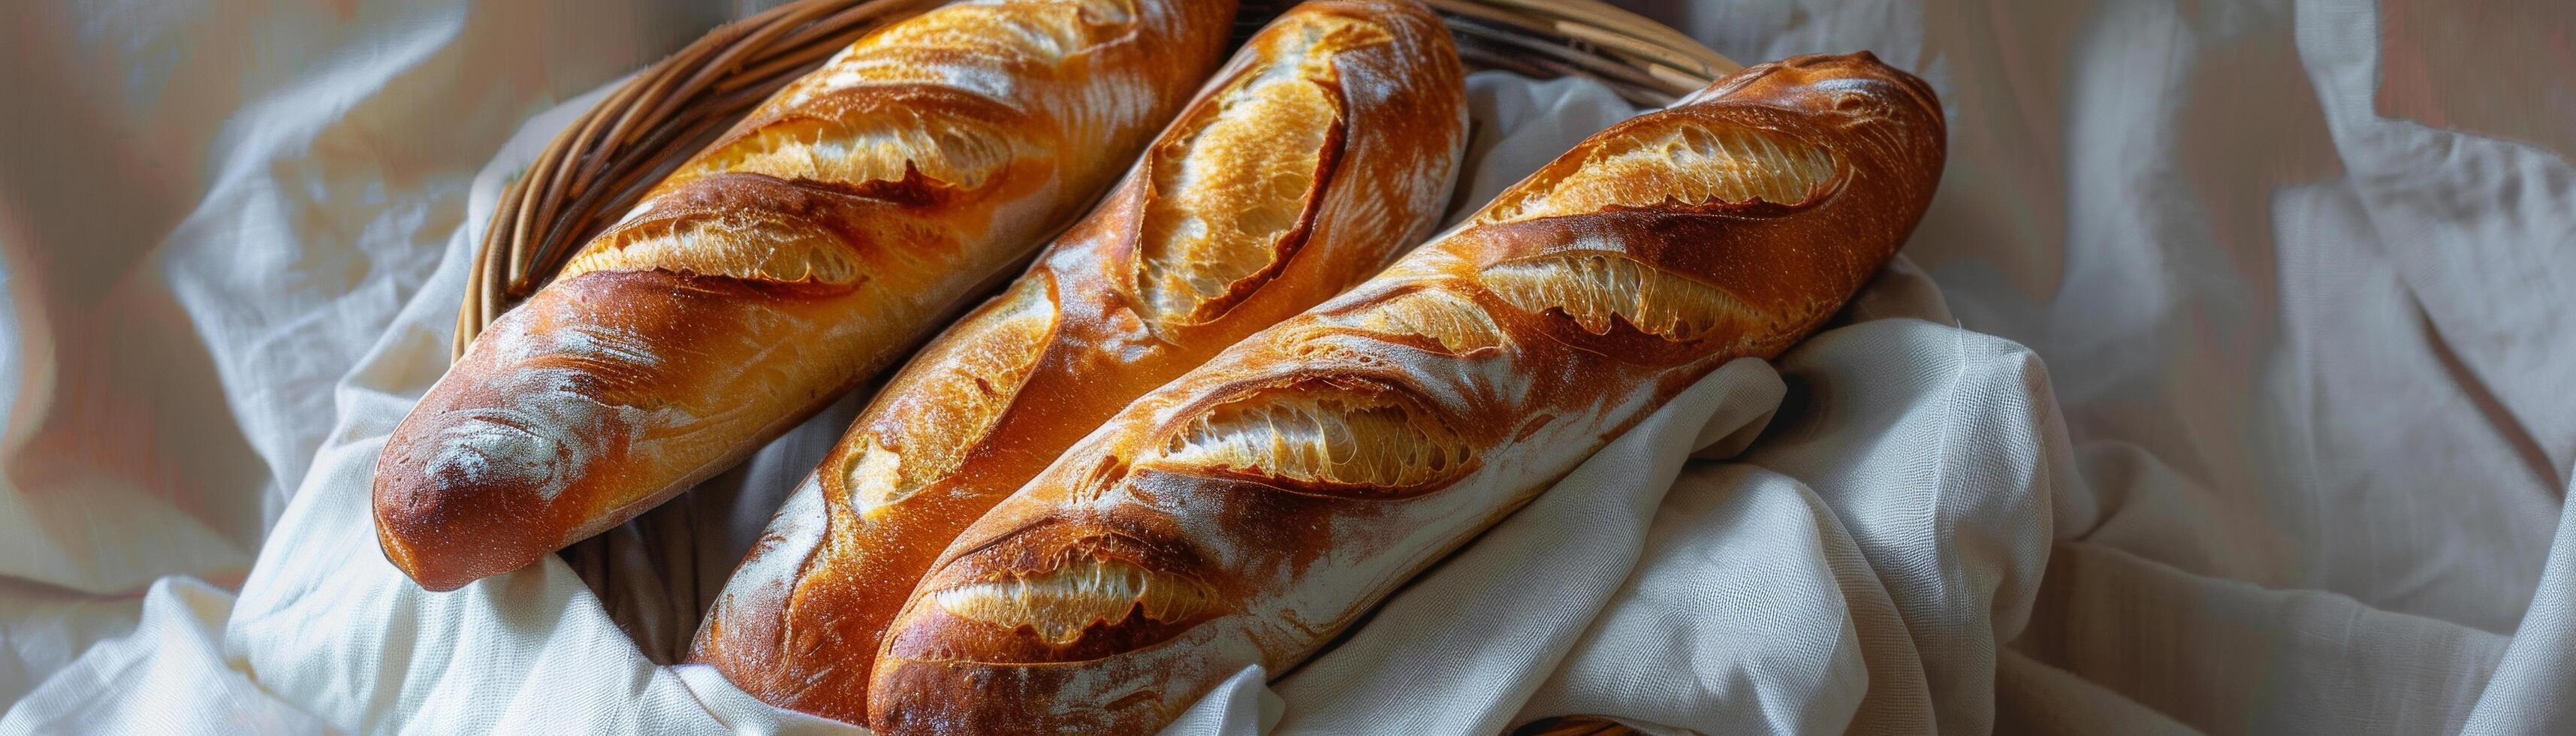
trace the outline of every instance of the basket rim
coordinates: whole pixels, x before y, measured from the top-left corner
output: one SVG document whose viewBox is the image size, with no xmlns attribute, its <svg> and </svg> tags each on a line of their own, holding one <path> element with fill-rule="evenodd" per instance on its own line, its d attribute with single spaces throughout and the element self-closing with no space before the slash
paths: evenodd
<svg viewBox="0 0 2576 736">
<path fill-rule="evenodd" d="M 545 285 L 575 251 L 634 205 L 648 187 L 713 140 L 771 93 L 872 30 L 928 10 L 949 0 L 795 0 L 716 28 L 635 74 L 564 127 L 532 161 L 506 184 L 474 250 L 451 344 L 450 361 L 460 358 L 476 337 L 504 312 Z M 1460 42 L 1462 60 L 1473 69 L 1504 69 L 1536 76 L 1586 76 L 1603 82 L 1633 102 L 1661 106 L 1743 66 L 1665 25 L 1597 0 L 1419 0 L 1442 16 Z M 1521 57 L 1486 53 L 1483 45 L 1539 52 Z"/>
</svg>

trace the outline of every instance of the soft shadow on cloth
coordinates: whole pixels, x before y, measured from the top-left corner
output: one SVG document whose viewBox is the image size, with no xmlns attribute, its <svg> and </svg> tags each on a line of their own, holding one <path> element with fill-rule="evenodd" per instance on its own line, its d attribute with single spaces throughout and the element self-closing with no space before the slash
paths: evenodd
<svg viewBox="0 0 2576 736">
<path fill-rule="evenodd" d="M 2576 547 L 2562 503 L 2576 454 L 2576 407 L 2561 378 L 2576 349 L 2576 179 L 2563 122 L 2576 116 L 2566 43 L 2576 10 L 2549 3 L 2305 0 L 2025 3 L 1644 1 L 1637 4 L 1738 60 L 1864 48 L 1927 77 L 1944 96 L 1953 147 L 1940 196 L 1898 267 L 1870 287 L 1838 326 L 1775 363 L 1730 366 L 1403 593 L 1326 656 L 1287 673 L 1242 672 L 1175 728 L 1187 732 L 1496 731 L 1551 715 L 1604 714 L 1650 732 L 2555 732 L 2576 730 Z M 0 731 L 840 730 L 750 701 L 704 667 L 662 667 L 767 510 L 847 420 L 848 401 L 715 482 L 561 560 L 438 596 L 408 586 L 375 552 L 364 496 L 381 438 L 438 373 L 476 222 L 512 160 L 525 161 L 561 121 L 531 117 L 631 70 L 742 9 L 726 2 L 477 4 L 392 0 L 329 7 L 25 2 L 0 8 L 0 141 L 0 232 L 6 286 L 0 463 Z M 1627 109 L 1586 84 L 1505 85 L 1486 80 L 1477 103 L 1502 119 L 1552 122 L 1479 130 L 1476 187 L 1488 193 Z"/>
</svg>

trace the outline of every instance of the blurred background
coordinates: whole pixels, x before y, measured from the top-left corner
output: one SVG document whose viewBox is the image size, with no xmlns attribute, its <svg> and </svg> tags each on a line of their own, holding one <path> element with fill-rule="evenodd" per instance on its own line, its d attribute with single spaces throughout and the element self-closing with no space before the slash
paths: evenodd
<svg viewBox="0 0 2576 736">
<path fill-rule="evenodd" d="M 1864 48 L 1933 82 L 1948 109 L 1951 155 L 1938 201 L 1905 253 L 1937 282 L 1961 326 L 2027 344 L 2042 357 L 2073 451 L 2055 508 L 2059 545 L 2021 653 L 2202 731 L 2260 731 L 2297 713 L 2346 712 L 2368 724 L 2460 728 L 2493 679 L 2569 709 L 2576 674 L 2506 662 L 2533 620 L 2565 627 L 2572 570 L 2543 584 L 2552 551 L 2576 548 L 2560 524 L 2576 439 L 2576 4 L 2557 0 L 1622 0 L 1740 62 Z M 132 630 L 155 582 L 203 584 L 203 606 L 225 606 L 337 425 L 334 390 L 460 235 L 470 181 L 525 119 L 657 59 L 716 25 L 769 5 L 728 0 L 19 0 L 0 10 L 0 548 L 0 704 L 16 700 L 89 647 Z M 2158 653 L 2170 641 L 2219 642 L 2235 652 Z"/>
</svg>

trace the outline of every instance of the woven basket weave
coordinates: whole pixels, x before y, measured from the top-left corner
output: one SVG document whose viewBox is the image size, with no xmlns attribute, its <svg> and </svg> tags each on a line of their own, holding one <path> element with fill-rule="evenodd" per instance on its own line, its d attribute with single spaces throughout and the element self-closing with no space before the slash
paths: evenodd
<svg viewBox="0 0 2576 736">
<path fill-rule="evenodd" d="M 473 258 L 466 295 L 457 320 L 452 355 L 458 355 L 492 320 L 546 283 L 581 245 L 607 228 L 653 184 L 774 92 L 866 33 L 940 5 L 945 0 L 797 0 L 714 30 L 620 86 L 564 129 L 504 192 Z M 1599 80 L 1633 102 L 1660 106 L 1738 68 L 1737 64 L 1667 27 L 1594 0 L 1423 0 L 1448 22 L 1463 60 L 1470 69 L 1505 69 L 1540 78 L 1583 76 Z M 1237 21 L 1237 40 L 1245 38 L 1290 2 L 1249 1 Z"/>
<path fill-rule="evenodd" d="M 718 28 L 624 83 L 566 127 L 504 191 L 474 256 L 453 346 L 455 356 L 500 314 L 547 283 L 577 249 L 633 207 L 643 192 L 771 94 L 873 29 L 919 14 L 947 0 L 797 0 Z M 1452 31 L 1462 59 L 1470 69 L 1503 69 L 1538 78 L 1582 76 L 1598 80 L 1634 103 L 1660 106 L 1741 67 L 1668 27 L 1593 0 L 1422 0 L 1440 13 Z M 1608 736 L 1636 732 L 1605 718 L 1573 715 L 1542 719 L 1513 730 L 1511 736 Z M 1239 42 L 1295 0 L 1246 0 L 1234 31 Z M 601 579 L 599 537 L 565 551 L 587 581 Z"/>
</svg>

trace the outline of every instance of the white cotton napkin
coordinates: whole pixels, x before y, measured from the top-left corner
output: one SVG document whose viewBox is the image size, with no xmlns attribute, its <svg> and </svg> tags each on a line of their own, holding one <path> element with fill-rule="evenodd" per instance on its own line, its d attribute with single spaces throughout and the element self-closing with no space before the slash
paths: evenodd
<svg viewBox="0 0 2576 736">
<path fill-rule="evenodd" d="M 1607 716 L 1659 734 L 1754 722 L 1796 731 L 1907 730 L 1931 723 L 1972 731 L 1988 724 L 1996 643 L 2017 631 L 2048 540 L 2046 497 L 2064 447 L 2036 361 L 2014 344 L 1953 328 L 1935 287 L 1903 261 L 1866 290 L 1841 325 L 1771 364 L 1741 359 L 1692 387 L 1537 500 L 1400 592 L 1340 645 L 1285 674 L 1252 669 L 1234 676 L 1171 729 L 1175 733 L 1496 732 L 1548 716 Z M 440 266 L 335 392 L 339 417 L 228 613 L 212 603 L 189 615 L 187 586 L 157 588 L 136 634 L 100 646 L 0 721 L 0 732 L 65 725 L 219 732 L 246 719 L 273 729 L 384 732 L 837 732 L 854 728 L 762 705 L 704 666 L 661 666 L 681 652 L 702 608 L 792 484 L 808 472 L 857 407 L 856 396 L 793 431 L 732 472 L 568 554 L 582 569 L 556 558 L 446 594 L 422 591 L 382 558 L 370 525 L 369 482 L 383 439 L 445 365 L 447 339 L 468 258 L 501 187 L 595 92 L 531 120 L 484 170 Z M 1636 111 L 1597 83 L 1478 73 L 1469 80 L 1476 127 L 1457 217 L 1585 136 Z"/>
</svg>

